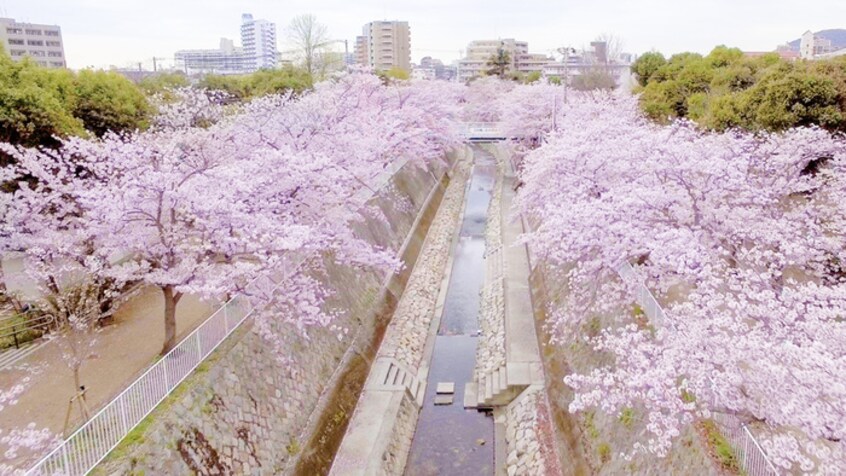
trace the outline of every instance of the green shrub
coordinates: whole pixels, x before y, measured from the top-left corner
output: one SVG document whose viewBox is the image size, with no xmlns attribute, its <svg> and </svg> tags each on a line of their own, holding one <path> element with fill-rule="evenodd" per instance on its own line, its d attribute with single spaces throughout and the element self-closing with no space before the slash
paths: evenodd
<svg viewBox="0 0 846 476">
<path fill-rule="evenodd" d="M 826 61 L 802 62 L 787 62 L 774 53 L 755 58 L 747 58 L 737 49 L 719 46 L 706 56 L 689 53 L 675 55 L 665 62 L 659 53 L 646 53 L 633 64 L 632 69 L 641 86 L 640 104 L 645 114 L 659 123 L 676 118 L 690 118 L 704 128 L 720 131 L 736 127 L 754 131 L 760 130 L 777 131 L 799 126 L 818 126 L 834 131 L 846 131 L 846 60 L 840 58 Z"/>
</svg>

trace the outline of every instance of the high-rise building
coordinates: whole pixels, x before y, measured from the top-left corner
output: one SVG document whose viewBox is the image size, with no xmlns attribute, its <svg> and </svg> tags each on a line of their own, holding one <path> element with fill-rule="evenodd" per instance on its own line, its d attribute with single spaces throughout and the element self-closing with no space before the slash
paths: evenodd
<svg viewBox="0 0 846 476">
<path fill-rule="evenodd" d="M 276 25 L 266 20 L 253 18 L 252 14 L 242 14 L 241 37 L 242 45 L 248 64 L 252 71 L 260 69 L 271 68 L 276 67 L 278 54 L 277 48 Z"/>
<path fill-rule="evenodd" d="M 20 23 L 10 18 L 0 18 L 0 44 L 13 60 L 20 60 L 25 57 L 30 57 L 41 66 L 58 68 L 66 66 L 61 30 L 59 26 L 27 23 Z"/>
<path fill-rule="evenodd" d="M 241 35 L 242 47 L 236 47 L 231 39 L 221 38 L 219 49 L 208 49 L 180 50 L 175 53 L 176 66 L 188 74 L 201 73 L 230 74 L 241 74 L 253 72 L 260 69 L 277 67 L 278 61 L 275 24 L 266 20 L 256 19 L 250 14 L 242 14 Z"/>
<path fill-rule="evenodd" d="M 376 21 L 366 24 L 363 28 L 363 35 L 356 38 L 355 49 L 356 60 L 360 64 L 381 71 L 385 71 L 395 67 L 411 72 L 410 45 L 410 30 L 408 22 L 402 21 Z"/>
</svg>

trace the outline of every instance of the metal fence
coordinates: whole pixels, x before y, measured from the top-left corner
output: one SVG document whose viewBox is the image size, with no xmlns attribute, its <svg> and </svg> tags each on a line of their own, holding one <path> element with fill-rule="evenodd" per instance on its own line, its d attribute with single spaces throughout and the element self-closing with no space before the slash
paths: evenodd
<svg viewBox="0 0 846 476">
<path fill-rule="evenodd" d="M 713 420 L 719 425 L 721 432 L 729 442 L 734 450 L 739 463 L 744 472 L 750 476 L 767 475 L 776 475 L 780 473 L 766 455 L 749 428 L 739 419 L 733 415 L 714 412 Z M 656 327 L 668 327 L 676 330 L 674 323 L 666 318 L 664 311 L 649 289 L 639 280 L 636 272 L 628 261 L 624 261 L 617 266 L 616 271 L 624 281 L 637 281 L 636 301 L 641 307 L 644 313 Z M 711 383 L 715 384 L 710 378 Z"/>
<path fill-rule="evenodd" d="M 728 441 L 734 451 L 740 466 L 746 474 L 753 476 L 760 475 L 778 475 L 779 472 L 767 456 L 750 429 L 735 416 L 727 414 L 713 412 L 713 420 L 719 425 L 721 433 Z"/>
<path fill-rule="evenodd" d="M 174 348 L 68 438 L 27 472 L 28 475 L 63 475 L 70 476 L 86 474 L 104 459 L 134 427 L 155 409 L 183 380 L 241 324 L 252 315 L 256 307 L 270 296 L 305 263 L 307 257 L 289 255 L 283 258 L 282 273 L 273 277 L 259 276 L 247 285 L 244 293 L 233 298 L 227 302 Z M 349 198 L 348 204 L 339 206 L 327 215 L 323 220 L 342 219 L 344 209 L 358 209 L 384 187 L 396 173 L 408 163 L 408 158 L 402 158 L 394 161 L 366 187 Z"/>
<path fill-rule="evenodd" d="M 53 475 L 74 476 L 87 474 L 107 456 L 133 428 L 146 417 L 241 324 L 271 295 L 306 262 L 307 256 L 286 255 L 278 268 L 284 271 L 272 277 L 261 275 L 245 286 L 245 292 L 232 298 L 113 400 L 28 471 L 26 475 Z M 358 209 L 381 190 L 401 168 L 409 162 L 408 158 L 401 158 L 394 161 L 380 174 L 373 179 L 369 187 L 365 187 L 350 197 L 347 204 L 339 206 L 325 216 L 324 220 L 344 219 L 344 210 Z"/>
<path fill-rule="evenodd" d="M 459 134 L 463 139 L 471 141 L 502 140 L 506 139 L 501 122 L 478 122 L 474 123 L 468 122 L 466 123 L 461 123 L 460 126 Z"/>
<path fill-rule="evenodd" d="M 37 463 L 27 474 L 36 475 L 40 474 L 85 475 L 95 466 L 178 385 L 229 335 L 252 314 L 254 307 L 247 297 L 237 296 L 226 303 L 173 349 L 151 367 L 147 371 L 53 451 Z M 250 286 L 258 286 L 255 280 Z"/>
</svg>

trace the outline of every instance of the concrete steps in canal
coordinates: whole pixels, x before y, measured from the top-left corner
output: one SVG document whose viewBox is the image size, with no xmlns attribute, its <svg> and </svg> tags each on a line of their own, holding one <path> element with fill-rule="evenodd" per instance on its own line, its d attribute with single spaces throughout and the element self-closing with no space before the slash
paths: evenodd
<svg viewBox="0 0 846 476">
<path fill-rule="evenodd" d="M 425 383 L 418 379 L 417 375 L 405 366 L 393 358 L 381 357 L 374 364 L 374 369 L 377 369 L 376 374 L 380 376 L 377 385 L 373 388 L 385 390 L 390 390 L 405 389 L 413 400 L 417 402 L 418 407 L 422 407 L 425 388 Z"/>
<path fill-rule="evenodd" d="M 497 306 L 502 305 L 503 313 L 505 365 L 477 376 L 475 380 L 466 384 L 464 407 L 484 410 L 507 405 L 516 398 L 529 386 L 544 384 L 543 366 L 535 330 L 534 313 L 529 285 L 530 268 L 528 251 L 520 238 L 525 230 L 522 220 L 514 220 L 512 216 L 512 206 L 515 196 L 516 173 L 511 162 L 506 161 L 501 192 L 501 241 L 491 246 L 487 254 L 487 282 L 502 281 L 501 296 L 495 296 Z"/>
<path fill-rule="evenodd" d="M 467 383 L 465 387 L 464 404 L 465 408 L 474 408 L 482 410 L 506 405 L 512 401 L 530 385 L 543 383 L 543 372 L 540 365 L 532 363 L 510 363 L 493 371 L 486 373 L 476 382 Z"/>
</svg>

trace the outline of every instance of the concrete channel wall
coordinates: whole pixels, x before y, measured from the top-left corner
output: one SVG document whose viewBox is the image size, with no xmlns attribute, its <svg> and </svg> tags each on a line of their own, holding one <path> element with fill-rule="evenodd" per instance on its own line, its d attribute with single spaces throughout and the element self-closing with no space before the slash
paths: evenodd
<svg viewBox="0 0 846 476">
<path fill-rule="evenodd" d="M 489 246 L 495 251 L 492 257 L 499 255 L 503 272 L 491 274 L 492 279 L 500 281 L 501 297 L 489 296 L 490 300 L 501 302 L 504 334 L 504 367 L 480 377 L 476 382 L 480 396 L 477 401 L 479 407 L 491 407 L 496 421 L 496 467 L 498 475 L 561 474 L 560 463 L 545 390 L 546 383 L 535 323 L 533 298 L 530 291 L 530 265 L 527 247 L 518 241 L 525 230 L 524 223 L 513 212 L 513 203 L 515 196 L 516 172 L 505 147 L 491 144 L 490 149 L 497 159 L 500 171 L 500 183 L 495 197 L 499 202 L 491 204 L 500 216 L 495 223 L 500 232 L 488 235 Z M 483 326 L 480 340 L 491 347 L 502 345 L 497 334 L 487 335 Z M 477 368 L 492 368 L 491 362 L 477 362 Z M 482 391 L 487 397 L 481 399 Z"/>
<path fill-rule="evenodd" d="M 529 283 L 529 262 L 526 247 L 517 243 L 524 224 L 510 219 L 516 176 L 508 161 L 492 147 L 498 156 L 498 171 L 487 219 L 485 283 L 481 297 L 479 346 L 476 355 L 475 381 L 468 383 L 464 395 L 464 407 L 493 410 L 495 426 L 495 465 L 497 474 L 556 474 L 560 471 L 553 430 L 544 387 L 543 367 L 535 331 Z M 458 170 L 428 237 L 417 269 L 389 327 L 331 471 L 336 476 L 394 475 L 403 473 L 423 400 L 431 345 L 438 325 L 452 266 L 449 261 L 460 227 L 463 174 Z"/>
<path fill-rule="evenodd" d="M 424 396 L 432 343 L 442 312 L 449 276 L 450 262 L 464 203 L 464 193 L 471 160 L 467 157 L 456 164 L 454 175 L 431 226 L 407 288 L 398 305 L 367 379 L 365 387 L 329 474 L 341 476 L 397 475 L 404 471 Z"/>
<path fill-rule="evenodd" d="M 372 270 L 349 269 L 335 265 L 330 256 L 324 257 L 324 271 L 317 275 L 333 294 L 327 303 L 332 309 L 348 309 L 337 323 L 342 329 L 315 329 L 305 338 L 281 324 L 274 324 L 280 333 L 288 336 L 289 353 L 282 358 L 248 323 L 190 377 L 95 470 L 97 474 L 317 474 L 327 471 L 369 369 L 368 349 L 375 349 L 402 293 L 450 177 L 452 164 L 469 153 L 465 148 L 451 154 L 445 162 L 422 169 L 406 163 L 367 204 L 379 208 L 388 220 L 370 216 L 354 225 L 358 237 L 397 252 L 407 265 L 401 272 L 388 276 Z M 411 415 L 408 402 L 401 399 L 396 403 L 406 415 Z"/>
</svg>

